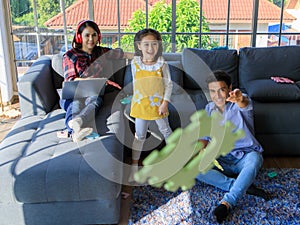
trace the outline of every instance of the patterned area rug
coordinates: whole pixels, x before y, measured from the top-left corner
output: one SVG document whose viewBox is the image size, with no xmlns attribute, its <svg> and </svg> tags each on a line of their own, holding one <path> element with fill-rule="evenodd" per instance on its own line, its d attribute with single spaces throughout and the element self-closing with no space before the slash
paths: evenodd
<svg viewBox="0 0 300 225">
<path fill-rule="evenodd" d="M 181 224 L 206 224 L 218 224 L 212 214 L 212 212 L 225 192 L 212 186 L 198 182 L 191 190 L 183 192 L 179 191 L 175 193 L 167 191 L 161 188 L 154 188 L 150 186 L 135 187 L 133 191 L 133 198 L 131 206 L 131 214 L 129 222 L 130 225 L 135 224 L 166 224 L 170 225 Z M 261 198 L 249 195 L 244 196 L 230 214 L 227 219 L 223 224 L 246 224 L 295 225 L 300 224 L 300 169 L 262 169 L 255 182 L 255 185 L 264 189 L 271 193 L 273 197 L 269 202 Z"/>
</svg>

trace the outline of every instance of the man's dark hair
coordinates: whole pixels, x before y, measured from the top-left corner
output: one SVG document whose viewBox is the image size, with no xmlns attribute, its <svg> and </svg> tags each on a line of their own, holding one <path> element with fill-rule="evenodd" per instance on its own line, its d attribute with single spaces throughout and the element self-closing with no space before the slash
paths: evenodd
<svg viewBox="0 0 300 225">
<path fill-rule="evenodd" d="M 212 82 L 222 81 L 225 82 L 228 87 L 230 87 L 231 83 L 231 78 L 229 74 L 224 71 L 220 70 L 215 70 L 217 71 L 214 71 L 210 74 L 206 80 L 207 85 Z"/>
</svg>

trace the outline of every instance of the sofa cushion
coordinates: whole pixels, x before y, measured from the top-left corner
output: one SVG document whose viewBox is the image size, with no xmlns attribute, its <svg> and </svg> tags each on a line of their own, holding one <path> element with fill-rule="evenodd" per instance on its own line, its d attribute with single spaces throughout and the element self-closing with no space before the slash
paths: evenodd
<svg viewBox="0 0 300 225">
<path fill-rule="evenodd" d="M 18 201 L 25 203 L 61 202 L 76 201 L 117 199 L 121 189 L 122 164 L 123 160 L 122 145 L 113 134 L 103 134 L 100 138 L 93 140 L 86 139 L 78 143 L 72 142 L 70 138 L 64 139 L 57 138 L 56 132 L 65 129 L 64 117 L 66 113 L 61 109 L 50 112 L 41 120 L 32 125 L 32 121 L 29 117 L 18 122 L 18 127 L 34 127 L 30 130 L 20 130 L 12 135 L 19 137 L 21 133 L 23 137 L 18 139 L 20 143 L 25 142 L 28 144 L 14 153 L 16 160 L 11 162 L 13 165 L 13 178 L 1 171 L 0 181 L 6 174 L 6 181 L 2 185 L 8 189 L 5 193 L 10 197 L 15 196 Z M 15 139 L 11 136 L 11 144 L 6 143 L 8 150 L 12 150 L 11 146 L 15 146 Z M 13 181 L 14 184 L 7 185 Z M 32 135 L 28 138 L 28 134 Z"/>
<path fill-rule="evenodd" d="M 131 64 L 130 64 L 126 66 L 124 78 L 124 83 L 123 90 L 126 95 L 132 95 L 133 93 L 132 76 L 131 68 Z"/>
<path fill-rule="evenodd" d="M 254 119 L 255 135 L 264 148 L 264 155 L 281 156 L 293 156 L 299 155 L 300 144 L 299 140 L 300 126 L 299 127 L 300 121 L 300 111 L 299 102 L 280 102 L 282 103 L 274 102 L 260 102 L 253 100 L 254 114 Z"/>
<path fill-rule="evenodd" d="M 172 53 L 174 52 L 170 53 L 164 52 L 162 56 L 164 57 L 165 61 L 181 61 L 182 55 L 181 53 Z"/>
<path fill-rule="evenodd" d="M 53 75 L 53 79 L 54 85 L 56 89 L 61 89 L 62 87 L 62 83 L 64 80 L 64 74 L 62 62 L 63 55 L 61 54 L 54 54 L 51 61 L 52 68 L 54 71 Z"/>
<path fill-rule="evenodd" d="M 253 99 L 258 101 L 267 102 L 274 102 L 291 101 L 295 101 L 300 100 L 300 89 L 296 84 L 284 83 L 277 83 L 270 79 L 262 79 L 258 80 L 255 80 L 249 81 L 246 87 L 246 90 L 249 96 Z"/>
<path fill-rule="evenodd" d="M 173 84 L 172 94 L 181 94 L 183 91 L 183 80 L 184 74 L 181 62 L 179 61 L 171 61 L 167 62 L 169 66 L 170 70 L 171 79 L 174 83 Z"/>
<path fill-rule="evenodd" d="M 111 79 L 115 82 L 119 84 L 122 88 L 124 84 L 124 76 L 126 65 L 126 59 L 109 59 L 111 60 L 107 60 L 111 63 L 112 72 L 112 76 L 109 78 Z"/>
<path fill-rule="evenodd" d="M 300 46 L 278 46 L 276 47 L 249 47 L 241 48 L 239 52 L 239 76 L 240 88 L 244 89 L 248 86 L 248 82 L 252 80 L 265 79 L 270 79 L 270 77 L 278 76 L 279 77 L 287 77 L 295 82 L 300 80 Z"/>
<path fill-rule="evenodd" d="M 206 104 L 207 104 L 207 100 L 205 94 L 201 91 L 203 90 L 190 90 L 186 89 L 179 95 L 172 95 L 171 97 L 171 101 L 169 105 L 169 113 L 170 111 L 169 119 L 170 125 L 173 130 L 177 128 L 181 128 L 185 127 L 191 122 L 190 118 L 192 114 L 199 110 L 204 109 Z"/>
<path fill-rule="evenodd" d="M 236 50 L 223 50 L 225 49 L 217 50 L 209 50 L 193 48 L 185 48 L 182 53 L 182 60 L 183 68 L 186 74 L 184 81 L 184 87 L 190 89 L 205 89 L 207 85 L 206 80 L 208 74 L 215 70 L 223 70 L 227 72 L 231 76 L 232 80 L 232 84 L 234 88 L 238 85 L 237 75 L 238 63 L 238 55 Z"/>
<path fill-rule="evenodd" d="M 299 114 L 300 116 L 300 111 L 299 102 L 294 102 L 296 101 L 277 103 L 279 102 L 260 102 L 254 100 L 253 103 L 254 110 L 254 114 L 255 134 L 269 134 L 267 135 L 275 134 L 281 135 L 290 134 L 295 134 L 299 135 L 300 131 L 300 119 Z M 284 151 L 288 151 L 285 147 Z M 295 149 L 290 150 L 295 152 Z"/>
<path fill-rule="evenodd" d="M 64 77 L 63 64 L 62 65 L 63 61 L 63 55 L 61 54 L 55 54 L 54 56 L 53 54 L 51 65 L 52 63 L 52 67 L 55 72 L 59 75 L 63 77 Z"/>
</svg>

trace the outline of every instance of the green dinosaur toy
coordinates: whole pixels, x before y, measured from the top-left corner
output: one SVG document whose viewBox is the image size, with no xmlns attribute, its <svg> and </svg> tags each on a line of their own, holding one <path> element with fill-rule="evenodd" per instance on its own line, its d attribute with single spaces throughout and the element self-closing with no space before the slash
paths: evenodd
<svg viewBox="0 0 300 225">
<path fill-rule="evenodd" d="M 191 123 L 184 129 L 180 128 L 176 129 L 169 137 L 166 141 L 167 145 L 160 151 L 156 150 L 152 151 L 143 161 L 143 166 L 134 176 L 136 182 L 141 183 L 149 182 L 147 184 L 157 187 L 164 187 L 166 190 L 175 192 L 178 189 L 187 190 L 191 188 L 195 185 L 195 178 L 200 172 L 205 173 L 214 166 L 216 166 L 222 169 L 218 162 L 216 160 L 220 155 L 225 155 L 231 151 L 236 140 L 244 137 L 244 130 L 239 130 L 234 133 L 232 132 L 235 127 L 230 121 L 227 121 L 221 125 L 222 117 L 219 113 L 214 113 L 209 117 L 204 109 L 194 113 L 191 117 Z M 211 139 L 210 144 L 203 150 L 203 145 L 198 139 L 205 136 L 209 136 Z"/>
</svg>

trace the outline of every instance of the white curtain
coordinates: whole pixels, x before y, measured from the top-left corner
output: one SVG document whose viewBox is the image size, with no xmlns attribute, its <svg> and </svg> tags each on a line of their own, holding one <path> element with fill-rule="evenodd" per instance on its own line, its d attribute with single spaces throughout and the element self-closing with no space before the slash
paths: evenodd
<svg viewBox="0 0 300 225">
<path fill-rule="evenodd" d="M 14 62 L 13 43 L 12 36 L 10 30 L 11 24 L 9 6 L 9 0 L 0 0 L 0 83 L 2 102 L 9 102 L 12 100 L 14 93 L 14 88 L 16 91 L 16 67 Z"/>
</svg>

